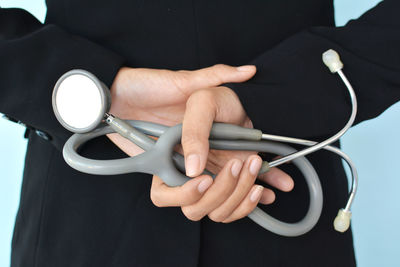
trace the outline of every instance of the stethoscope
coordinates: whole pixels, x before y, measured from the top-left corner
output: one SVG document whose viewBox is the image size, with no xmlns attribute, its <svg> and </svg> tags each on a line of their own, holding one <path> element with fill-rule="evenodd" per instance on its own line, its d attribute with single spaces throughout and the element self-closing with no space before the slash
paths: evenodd
<svg viewBox="0 0 400 267">
<path fill-rule="evenodd" d="M 65 161 L 73 168 L 82 172 L 100 175 L 112 175 L 135 172 L 141 172 L 159 176 L 168 186 L 180 186 L 190 179 L 185 173 L 183 156 L 173 151 L 175 146 L 181 141 L 182 125 L 170 127 L 154 123 L 142 121 L 124 121 L 108 113 L 111 101 L 109 89 L 91 73 L 83 70 L 73 70 L 64 74 L 55 85 L 52 98 L 53 109 L 58 120 L 66 129 L 75 132 L 64 145 L 63 154 Z M 298 236 L 306 233 L 312 229 L 318 221 L 321 214 L 323 202 L 323 194 L 319 178 L 314 168 L 305 156 L 321 149 L 325 149 L 337 154 L 345 160 L 350 168 L 352 176 L 352 185 L 346 207 L 339 210 L 338 214 L 334 221 L 334 228 L 340 232 L 346 231 L 350 226 L 351 213 L 350 209 L 357 189 L 358 177 L 354 164 L 348 156 L 339 149 L 330 145 L 341 137 L 351 126 L 354 122 L 357 110 L 356 96 L 352 87 L 342 71 L 343 65 L 337 53 L 333 50 L 328 50 L 322 54 L 322 60 L 332 73 L 338 73 L 347 88 L 350 95 L 352 106 L 351 116 L 342 130 L 324 141 L 318 142 L 295 138 L 266 134 L 259 130 L 239 127 L 235 125 L 220 123 L 214 123 L 210 135 L 210 148 L 220 150 L 237 150 L 267 152 L 283 156 L 270 162 L 264 162 L 259 174 L 267 172 L 271 168 L 290 162 L 297 166 L 304 176 L 310 195 L 309 209 L 303 219 L 295 223 L 288 223 L 277 220 L 257 207 L 247 216 L 252 220 L 267 230 L 282 236 Z M 77 153 L 79 148 L 86 142 L 97 137 L 116 132 L 142 148 L 145 152 L 137 156 L 120 159 L 104 160 L 95 160 L 83 157 Z M 279 142 L 304 145 L 309 147 L 299 151 Z M 159 137 L 156 141 L 148 136 Z M 204 172 L 212 175 L 208 170 Z"/>
</svg>

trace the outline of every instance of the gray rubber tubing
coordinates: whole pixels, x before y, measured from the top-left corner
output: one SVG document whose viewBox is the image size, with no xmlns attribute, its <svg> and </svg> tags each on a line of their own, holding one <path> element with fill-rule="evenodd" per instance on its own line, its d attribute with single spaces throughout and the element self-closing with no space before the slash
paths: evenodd
<svg viewBox="0 0 400 267">
<path fill-rule="evenodd" d="M 306 233 L 312 229 L 318 221 L 322 211 L 323 201 L 323 197 L 322 188 L 317 173 L 309 161 L 304 156 L 293 160 L 292 162 L 303 174 L 309 190 L 310 198 L 310 203 L 309 208 L 304 218 L 298 222 L 294 223 L 286 223 L 278 220 L 269 215 L 257 207 L 247 216 L 252 220 L 264 228 L 274 233 L 284 236 L 298 236 Z M 234 141 L 210 140 L 210 147 L 215 149 L 236 150 L 244 150 L 264 152 L 268 152 L 283 156 L 296 152 L 296 150 L 284 144 L 265 141 Z"/>
<path fill-rule="evenodd" d="M 177 157 L 173 149 L 176 144 L 180 143 L 182 129 L 180 124 L 169 128 L 164 126 L 147 122 L 137 121 L 127 121 L 127 123 L 142 132 L 147 134 L 160 137 L 155 144 L 153 139 L 149 138 L 148 142 L 142 138 L 143 142 L 147 144 L 153 144 L 152 148 L 137 156 L 128 158 L 108 160 L 95 160 L 82 157 L 77 152 L 80 146 L 91 139 L 110 133 L 115 131 L 109 126 L 99 128 L 90 133 L 82 134 L 74 134 L 66 143 L 63 150 L 63 156 L 67 163 L 73 168 L 82 172 L 99 175 L 112 175 L 136 172 L 141 172 L 159 176 L 168 186 L 178 186 L 183 184 L 190 179 L 181 173 L 177 168 L 184 170 L 184 162 L 182 156 Z M 322 210 L 323 200 L 322 190 L 318 176 L 310 162 L 303 156 L 292 161 L 299 169 L 302 173 L 308 186 L 310 197 L 310 205 L 308 211 L 303 219 L 295 223 L 286 223 L 278 220 L 267 214 L 257 207 L 247 216 L 264 228 L 276 234 L 289 237 L 298 236 L 306 233 L 312 229 L 318 221 Z M 210 148 L 224 150 L 238 150 L 268 152 L 280 155 L 286 155 L 297 151 L 289 146 L 283 144 L 265 141 L 225 140 L 210 140 Z M 221 127 L 217 126 L 213 127 L 211 136 L 217 138 L 228 137 L 225 139 L 235 139 L 230 137 L 235 135 L 230 127 Z M 255 140 L 257 135 L 256 131 L 250 131 L 248 135 L 240 133 L 241 138 Z"/>
</svg>

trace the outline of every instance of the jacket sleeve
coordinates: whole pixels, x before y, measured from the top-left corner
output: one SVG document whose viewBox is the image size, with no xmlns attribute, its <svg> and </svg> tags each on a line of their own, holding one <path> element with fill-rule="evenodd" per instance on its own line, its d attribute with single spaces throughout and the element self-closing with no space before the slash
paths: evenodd
<svg viewBox="0 0 400 267">
<path fill-rule="evenodd" d="M 258 57 L 251 64 L 257 65 L 257 72 L 254 78 L 244 84 L 226 84 L 237 93 L 248 115 L 252 120 L 255 128 L 259 128 L 268 133 L 300 137 L 319 137 L 331 135 L 341 129 L 347 121 L 351 111 L 348 93 L 337 74 L 332 74 L 323 63 L 321 56 L 323 52 L 329 49 L 334 49 L 340 54 L 344 67 L 343 71 L 351 82 L 356 92 L 359 107 L 356 123 L 376 117 L 391 105 L 400 100 L 400 20 L 398 16 L 400 9 L 400 0 L 385 0 L 356 20 L 352 20 L 343 27 L 315 27 L 299 32 Z"/>
<path fill-rule="evenodd" d="M 52 89 L 60 76 L 71 69 L 80 68 L 87 70 L 93 73 L 109 87 L 112 83 L 114 77 L 124 62 L 123 58 L 111 51 L 106 49 L 91 41 L 70 34 L 55 25 L 41 23 L 26 11 L 19 9 L 8 9 L 0 8 L 0 112 L 33 128 L 48 133 L 57 147 L 61 148 L 66 139 L 71 133 L 63 129 L 54 116 L 51 104 Z"/>
</svg>

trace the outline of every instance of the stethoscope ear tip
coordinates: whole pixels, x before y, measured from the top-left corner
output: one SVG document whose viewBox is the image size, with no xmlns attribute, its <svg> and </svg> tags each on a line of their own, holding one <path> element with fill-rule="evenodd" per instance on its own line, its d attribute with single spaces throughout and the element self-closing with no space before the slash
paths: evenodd
<svg viewBox="0 0 400 267">
<path fill-rule="evenodd" d="M 339 54 L 334 50 L 333 49 L 329 49 L 322 54 L 322 59 L 325 65 L 329 68 L 332 73 L 336 73 L 337 72 L 343 68 L 343 63 L 341 62 Z"/>
<path fill-rule="evenodd" d="M 347 231 L 350 226 L 351 215 L 352 215 L 351 211 L 342 209 L 340 209 L 337 216 L 336 217 L 333 224 L 336 231 L 343 233 L 343 232 Z"/>
</svg>

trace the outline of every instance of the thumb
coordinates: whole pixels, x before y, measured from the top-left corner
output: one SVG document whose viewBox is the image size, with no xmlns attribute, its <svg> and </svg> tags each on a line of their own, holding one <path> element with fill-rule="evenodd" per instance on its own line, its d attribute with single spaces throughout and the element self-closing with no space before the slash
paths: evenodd
<svg viewBox="0 0 400 267">
<path fill-rule="evenodd" d="M 151 186 L 150 196 L 151 200 L 155 206 L 160 207 L 184 206 L 191 205 L 197 202 L 204 194 L 207 190 L 212 184 L 213 180 L 210 176 L 206 175 L 202 175 L 195 178 L 191 179 L 184 184 L 180 186 L 174 187 L 170 187 L 165 184 L 158 176 L 153 176 L 152 187 Z"/>
<path fill-rule="evenodd" d="M 237 83 L 244 82 L 248 80 L 253 77 L 256 72 L 256 67 L 253 65 L 247 65 L 236 67 L 231 66 L 222 64 L 218 64 L 213 66 L 193 71 L 188 72 L 184 71 L 187 75 L 187 82 L 186 87 L 192 89 L 190 90 L 195 90 L 212 87 L 216 87 L 224 83 L 228 83 L 233 82 Z"/>
</svg>

